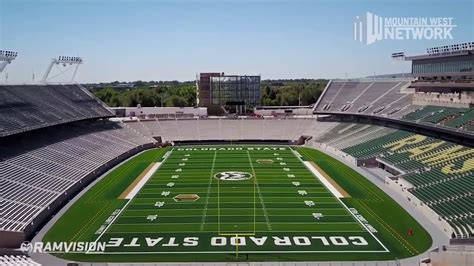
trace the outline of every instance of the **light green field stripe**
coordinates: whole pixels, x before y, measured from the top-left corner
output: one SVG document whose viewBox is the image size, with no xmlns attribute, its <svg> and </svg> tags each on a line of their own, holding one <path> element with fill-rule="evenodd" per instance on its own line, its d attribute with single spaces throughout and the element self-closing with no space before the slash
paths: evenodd
<svg viewBox="0 0 474 266">
<path fill-rule="evenodd" d="M 340 208 L 335 208 L 331 209 L 325 208 L 317 209 L 319 208 L 313 208 L 312 210 L 308 210 L 300 208 L 268 208 L 267 212 L 270 216 L 279 215 L 286 215 L 286 212 L 296 215 L 305 214 L 309 215 L 314 212 L 320 212 L 324 215 L 329 215 L 329 213 L 340 215 L 348 215 L 346 211 L 343 213 L 344 209 Z M 162 209 L 159 211 L 149 208 L 151 209 L 135 209 L 137 210 L 129 209 L 123 213 L 127 213 L 129 212 L 136 213 L 146 213 L 147 216 L 151 213 L 163 214 L 170 213 L 171 216 L 181 213 L 188 213 L 192 211 L 196 211 L 202 212 L 202 209 L 195 208 L 193 209 Z M 253 211 L 253 208 L 233 208 L 231 209 L 227 209 L 227 211 L 232 211 L 237 215 L 244 213 L 248 214 Z M 211 215 L 217 215 L 217 208 L 209 208 L 208 211 L 210 213 L 214 213 Z M 261 212 L 259 209 L 258 215 L 263 215 L 263 209 Z M 195 216 L 199 216 L 199 214 L 195 214 Z"/>
<path fill-rule="evenodd" d="M 180 206 L 184 205 L 183 204 L 199 206 L 205 206 L 205 203 L 194 203 L 196 202 L 186 203 L 181 202 L 177 203 L 168 203 L 164 205 Z M 316 205 L 334 204 L 338 202 L 317 202 Z M 248 202 L 224 202 L 228 204 L 230 203 L 233 204 L 248 204 Z M 134 203 L 131 205 L 148 205 L 151 203 Z M 303 202 L 289 202 L 290 204 L 294 204 L 301 203 L 302 207 L 304 204 Z M 234 209 L 232 208 L 220 208 L 223 209 Z M 277 202 L 266 202 L 269 203 L 279 203 Z M 156 207 L 155 210 L 158 210 Z M 215 203 L 217 202 L 212 202 Z"/>
<path fill-rule="evenodd" d="M 283 188 L 276 190 L 271 190 L 267 188 L 262 188 L 263 191 L 262 194 L 276 193 L 289 194 L 294 194 L 296 193 L 294 189 L 295 187 L 291 188 Z M 332 195 L 323 188 L 309 188 L 311 189 L 306 188 L 305 190 L 309 193 L 325 194 L 330 195 Z M 159 194 L 162 192 L 164 188 L 151 188 L 149 187 L 144 189 L 144 191 L 150 191 L 148 192 L 142 192 L 139 194 Z M 228 194 L 246 193 L 250 193 L 247 191 L 241 190 L 229 189 Z M 192 188 L 179 188 L 175 186 L 174 188 L 173 186 L 173 190 L 176 194 L 176 190 L 182 190 L 187 191 L 190 189 L 194 189 Z M 200 190 L 207 193 L 206 188 L 195 189 Z M 212 191 L 211 189 L 211 193 L 217 193 L 217 191 Z M 152 192 L 155 191 L 157 192 Z"/>
<path fill-rule="evenodd" d="M 309 230 L 301 231 L 290 231 L 286 230 L 280 231 L 275 230 L 269 231 L 262 231 L 258 230 L 254 232 L 257 233 L 358 233 L 365 232 L 367 231 L 357 230 L 327 230 L 307 231 Z M 105 234 L 106 235 L 119 234 L 132 234 L 143 233 L 145 232 L 137 231 L 110 231 Z M 178 231 L 169 231 L 161 232 L 159 233 L 174 234 L 187 233 L 191 233 L 195 234 L 197 232 L 195 231 L 180 230 Z M 199 233 L 216 233 L 216 231 L 214 230 L 203 230 L 203 231 Z"/>
<path fill-rule="evenodd" d="M 196 217 L 196 215 L 178 215 L 166 216 L 160 215 L 157 217 L 162 218 L 183 218 Z M 268 215 L 271 217 L 290 217 L 288 216 L 295 217 L 308 217 L 311 216 L 307 214 L 303 215 L 301 214 L 297 215 L 295 214 L 289 215 L 283 215 L 279 214 L 281 215 Z M 119 217 L 144 218 L 144 215 L 124 215 L 124 214 Z M 330 217 L 349 217 L 352 215 L 324 215 L 325 217 L 329 216 Z M 221 215 L 219 216 L 235 217 L 235 215 Z M 205 217 L 217 217 L 217 215 L 208 215 Z M 259 216 L 263 216 L 263 214 L 261 215 L 256 215 Z"/>
<path fill-rule="evenodd" d="M 288 199 L 296 199 L 300 200 L 299 203 L 302 200 L 310 198 L 313 199 L 334 199 L 334 197 L 325 197 L 307 196 L 302 196 L 298 197 L 294 196 L 283 196 L 279 197 L 271 196 L 263 196 L 263 198 L 268 199 L 279 199 L 283 198 Z M 245 198 L 245 196 L 240 196 L 242 197 L 227 197 L 225 198 L 232 199 L 238 199 Z M 217 199 L 217 197 L 209 197 L 209 199 Z M 293 194 L 295 194 L 294 192 Z"/>
<path fill-rule="evenodd" d="M 356 222 L 319 222 L 315 223 L 301 222 L 281 223 L 275 222 L 271 224 L 274 226 L 280 225 L 284 226 L 301 225 L 313 226 L 320 225 L 331 225 L 336 224 L 353 225 L 357 225 L 359 226 L 360 224 Z M 115 223 L 112 225 L 117 226 L 158 226 L 163 225 L 161 226 L 172 225 L 201 225 L 201 223 L 178 223 L 175 222 L 171 223 L 159 223 L 155 224 L 139 223 Z M 235 225 L 235 222 L 220 222 L 221 225 Z M 239 222 L 239 225 L 253 225 L 254 223 L 252 222 Z M 266 222 L 254 222 L 256 223 L 254 224 L 266 225 Z M 206 225 L 218 225 L 218 223 L 206 223 Z"/>
<path fill-rule="evenodd" d="M 178 189 L 180 188 L 176 188 L 172 190 L 173 194 L 186 194 L 190 193 L 194 194 L 198 194 L 198 195 L 206 192 L 207 191 L 194 190 L 190 188 L 184 188 Z M 150 192 L 142 193 L 140 194 L 147 195 L 151 195 L 153 199 L 172 199 L 168 196 L 169 197 L 163 197 L 160 195 L 162 191 L 166 190 L 163 188 L 156 192 Z M 282 193 L 289 194 L 289 193 L 293 194 L 297 193 L 295 191 L 289 192 L 289 190 L 284 191 L 278 190 L 270 190 L 262 189 L 262 193 L 265 197 L 265 194 L 274 193 Z M 330 195 L 331 194 L 326 191 L 317 191 L 307 189 L 305 190 L 310 194 L 317 194 L 313 197 Z M 244 191 L 240 190 L 238 191 L 226 191 L 226 194 L 231 194 L 248 193 L 248 191 Z M 211 191 L 211 193 L 216 193 L 216 191 Z M 148 198 L 146 197 L 139 197 L 138 195 L 138 198 Z"/>
<path fill-rule="evenodd" d="M 193 179 L 191 180 L 186 180 L 180 176 L 180 180 L 182 184 L 189 185 L 203 185 L 203 182 L 204 182 L 207 183 L 209 179 L 204 180 L 201 180 L 202 182 L 197 182 L 195 181 L 200 181 L 200 179 L 191 178 Z M 282 179 L 287 179 L 287 177 L 286 176 L 278 178 L 266 179 L 263 176 L 262 180 L 261 184 L 281 184 Z M 155 177 L 151 178 L 147 184 L 157 185 L 161 185 L 166 184 L 164 180 L 162 180 L 162 178 L 166 178 L 166 176 L 153 176 Z M 298 178 L 299 183 L 300 182 L 306 182 L 311 183 L 314 185 L 318 185 L 321 183 L 316 183 L 310 178 Z M 153 180 L 153 179 L 157 179 L 158 180 Z"/>
<path fill-rule="evenodd" d="M 217 202 L 218 208 L 217 212 L 218 234 L 231 232 L 222 226 L 225 225 L 232 225 L 233 232 L 244 233 L 253 233 L 256 229 L 257 224 L 256 211 L 256 183 L 257 181 L 254 173 L 254 178 L 250 180 L 246 180 L 243 184 L 249 186 L 240 187 L 242 183 L 239 182 L 235 184 L 230 183 L 217 179 L 217 197 L 211 197 L 212 202 Z M 238 222 L 228 223 L 221 222 L 221 216 L 227 216 L 226 213 L 235 214 L 233 208 L 222 208 L 227 204 L 246 204 L 253 210 L 249 213 L 239 215 L 244 216 L 252 220 L 252 222 L 247 223 L 239 221 Z M 238 164 L 231 162 L 223 164 L 222 169 L 216 168 L 215 172 L 219 172 L 221 170 L 228 171 L 230 169 L 240 171 L 249 171 L 248 163 L 245 157 L 241 155 L 240 159 L 242 163 Z M 229 194 L 226 194 L 230 191 L 235 191 L 234 186 L 242 189 L 242 193 L 251 194 L 250 196 L 242 197 L 232 197 L 233 201 L 228 199 Z M 219 167 L 222 163 L 222 159 L 218 164 Z"/>
<path fill-rule="evenodd" d="M 283 199 L 281 198 L 288 199 L 295 199 L 299 200 L 300 203 L 302 201 L 300 200 L 311 199 L 334 199 L 334 197 L 329 197 L 313 196 L 309 195 L 302 197 L 303 196 L 298 197 L 293 195 L 297 193 L 291 193 L 292 195 L 285 196 L 283 195 L 279 197 L 273 196 L 263 196 L 263 198 L 268 199 Z M 248 197 L 246 196 L 236 196 L 232 197 L 226 197 L 226 199 L 244 199 Z M 141 197 L 137 199 L 153 199 L 153 200 L 149 202 L 154 202 L 154 201 L 159 198 L 154 197 L 152 198 L 147 198 Z M 216 199 L 219 197 L 209 197 L 209 199 Z M 145 193 L 148 194 L 154 194 L 152 193 Z"/>
<path fill-rule="evenodd" d="M 251 169 L 254 176 L 254 190 L 256 187 L 257 191 L 256 192 L 258 193 L 265 218 L 267 227 L 270 231 L 272 229 L 270 221 L 268 217 L 267 212 L 262 196 L 256 173 L 255 172 L 253 165 L 252 159 L 251 159 L 249 151 L 247 149 L 247 156 L 250 162 Z M 255 203 L 255 190 L 254 193 L 254 208 L 256 208 Z M 254 232 L 256 230 L 255 226 L 254 228 Z M 255 213 L 254 211 L 254 215 L 255 217 Z M 257 224 L 256 222 L 253 224 Z"/>
<path fill-rule="evenodd" d="M 205 178 L 205 175 L 201 174 L 193 175 L 188 175 L 185 173 L 181 172 L 180 179 L 182 181 L 188 181 L 186 182 L 195 181 L 200 181 L 195 183 L 199 184 L 206 183 L 207 185 L 208 178 Z M 277 174 L 267 173 L 263 174 L 256 171 L 257 174 L 262 175 L 262 180 L 267 181 L 281 181 L 281 178 L 290 180 L 284 172 L 278 172 Z M 159 181 L 159 178 L 170 176 L 175 173 L 174 171 L 170 173 L 162 173 L 156 174 L 152 177 L 151 182 L 156 183 Z M 298 179 L 302 181 L 306 181 L 310 182 L 314 184 L 319 184 L 319 181 L 310 178 L 312 177 L 306 174 L 304 175 L 297 176 Z M 218 170 L 214 169 L 214 173 L 226 171 L 224 170 Z M 194 171 L 202 171 L 202 169 L 191 169 Z M 250 171 L 252 169 L 242 169 Z M 190 169 L 185 169 L 188 170 Z"/>
<path fill-rule="evenodd" d="M 201 231 L 203 230 L 205 222 L 206 216 L 207 208 L 209 201 L 209 196 L 211 189 L 213 174 L 217 153 L 217 151 L 214 151 L 213 159 L 210 174 L 208 182 L 209 182 L 205 202 L 205 206 L 202 214 L 201 225 Z"/>
<path fill-rule="evenodd" d="M 106 233 L 118 231 L 124 232 L 134 232 L 151 233 L 149 232 L 158 233 L 166 233 L 170 231 L 179 231 L 183 230 L 187 231 L 191 231 L 195 233 L 200 233 L 200 223 L 188 223 L 148 224 L 135 224 L 114 224 Z M 307 233 L 309 231 L 351 231 L 366 232 L 358 225 L 353 223 L 349 224 L 347 223 L 343 224 L 339 223 L 313 224 L 301 223 L 297 224 L 279 223 L 272 223 L 272 230 L 269 232 L 278 231 L 282 231 L 291 232 L 295 231 L 303 233 Z M 203 231 L 211 231 L 215 233 L 218 233 L 217 223 L 206 224 Z M 260 222 L 256 224 L 256 231 L 269 231 L 266 226 L 266 222 Z M 221 225 L 224 229 L 236 230 L 234 228 L 235 223 L 226 223 Z M 254 224 L 252 223 L 247 223 L 239 222 L 239 226 L 245 226 L 245 232 Z M 223 232 L 229 230 L 222 230 Z"/>
<path fill-rule="evenodd" d="M 270 207 L 266 209 L 269 210 L 293 210 L 297 209 L 304 210 L 345 210 L 344 208 L 337 206 L 338 207 L 328 208 L 322 208 L 314 207 L 310 209 L 306 206 L 297 206 L 299 207 L 283 208 L 272 208 Z M 253 210 L 253 208 L 237 207 L 235 208 L 220 208 L 222 210 L 229 210 L 244 209 Z M 161 210 L 153 206 L 150 206 L 151 207 L 147 210 L 150 210 L 158 211 Z M 138 205 L 143 206 L 149 205 L 151 204 L 141 203 L 134 203 L 134 205 Z M 218 210 L 219 208 L 206 208 L 209 210 Z M 168 206 L 172 204 L 183 204 L 181 203 L 167 203 Z M 177 210 L 189 210 L 185 208 L 183 209 L 174 209 Z M 165 206 L 165 209 L 170 210 L 172 209 L 167 209 Z M 198 209 L 202 210 L 202 207 Z M 193 203 L 189 203 L 187 204 L 191 204 Z M 164 208 L 160 209 L 163 210 L 163 209 Z M 198 206 L 201 207 L 203 206 Z"/>
<path fill-rule="evenodd" d="M 182 168 L 182 172 L 183 177 L 195 178 L 204 180 L 206 175 L 199 172 L 189 172 L 191 171 L 195 171 L 210 170 L 205 168 L 189 168 L 185 166 L 181 167 L 177 165 L 172 168 L 175 170 L 164 170 L 156 173 L 154 176 L 166 175 L 170 175 L 175 173 L 176 168 Z M 260 171 L 256 170 L 257 173 L 261 174 L 266 176 L 266 180 L 272 177 L 286 177 L 286 172 L 282 172 L 280 168 L 279 171 L 264 171 L 260 170 Z M 224 168 L 215 167 L 215 172 L 219 172 L 224 171 L 231 169 L 252 170 L 246 167 L 232 167 L 228 166 Z M 309 178 L 309 174 L 304 170 L 300 170 L 299 174 L 301 178 Z M 292 171 L 293 173 L 299 171 Z"/>
</svg>

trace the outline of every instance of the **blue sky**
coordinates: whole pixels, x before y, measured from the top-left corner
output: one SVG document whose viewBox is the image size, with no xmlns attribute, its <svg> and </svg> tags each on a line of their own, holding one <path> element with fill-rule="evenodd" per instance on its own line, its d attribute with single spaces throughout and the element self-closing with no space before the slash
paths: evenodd
<svg viewBox="0 0 474 266">
<path fill-rule="evenodd" d="M 405 71 L 409 71 L 409 63 L 394 62 L 389 58 L 392 52 L 404 51 L 408 54 L 422 53 L 429 47 L 469 41 L 474 41 L 474 0 L 421 1 L 417 0 L 377 1 L 334 0 L 330 1 L 210 1 L 172 1 L 52 0 L 0 0 L 0 49 L 11 49 L 19 52 L 19 58 L 7 68 L 10 83 L 31 83 L 33 71 L 37 81 L 42 76 L 51 58 L 60 55 L 82 56 L 85 62 L 78 72 L 77 81 L 84 82 L 144 80 L 193 80 L 198 72 L 221 71 L 231 74 L 261 74 L 263 79 L 290 78 L 333 78 L 354 77 Z M 457 27 L 452 32 L 454 40 L 385 40 L 368 45 L 353 40 L 353 25 L 356 16 L 365 14 L 371 12 L 384 17 L 452 17 Z M 0 82 L 4 82 L 4 73 L 0 78 Z"/>
</svg>

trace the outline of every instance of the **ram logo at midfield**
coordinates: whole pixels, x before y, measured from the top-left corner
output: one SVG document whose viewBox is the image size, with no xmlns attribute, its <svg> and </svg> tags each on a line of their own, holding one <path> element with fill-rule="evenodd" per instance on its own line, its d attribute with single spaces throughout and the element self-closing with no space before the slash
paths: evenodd
<svg viewBox="0 0 474 266">
<path fill-rule="evenodd" d="M 228 171 L 224 172 L 221 172 L 214 175 L 214 177 L 221 180 L 230 181 L 238 181 L 247 180 L 252 178 L 252 174 L 246 172 L 232 171 Z"/>
</svg>

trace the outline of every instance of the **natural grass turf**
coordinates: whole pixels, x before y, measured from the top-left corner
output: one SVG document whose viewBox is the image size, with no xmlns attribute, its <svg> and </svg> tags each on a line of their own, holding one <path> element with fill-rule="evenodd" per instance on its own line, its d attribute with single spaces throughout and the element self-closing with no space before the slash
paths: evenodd
<svg viewBox="0 0 474 266">
<path fill-rule="evenodd" d="M 307 159 L 315 162 L 343 188 L 353 197 L 342 200 L 350 207 L 356 208 L 379 232 L 377 236 L 389 249 L 391 253 L 348 253 L 286 254 L 252 254 L 239 258 L 242 260 L 261 261 L 354 260 L 383 260 L 408 257 L 426 250 L 431 244 L 431 238 L 422 227 L 389 197 L 369 181 L 342 163 L 318 151 L 305 148 L 297 149 Z M 182 186 L 173 188 L 176 193 L 198 193 L 202 198 L 198 202 L 190 204 L 175 203 L 174 208 L 160 210 L 161 225 L 146 225 L 141 217 L 148 215 L 150 210 L 147 206 L 155 202 L 162 186 L 170 180 L 162 180 L 163 176 L 173 172 L 177 161 L 171 157 L 147 183 L 132 202 L 114 223 L 107 232 L 112 233 L 126 230 L 147 233 L 154 233 L 170 231 L 191 232 L 208 231 L 214 234 L 217 230 L 215 224 L 217 215 L 216 211 L 218 194 L 212 186 L 210 192 L 208 187 L 211 164 L 208 155 L 195 153 L 203 159 L 192 165 L 195 174 L 191 174 L 189 179 L 180 180 Z M 97 236 L 93 234 L 114 210 L 122 208 L 127 201 L 116 199 L 138 175 L 152 162 L 160 160 L 166 150 L 156 149 L 144 153 L 122 164 L 94 186 L 77 202 L 68 210 L 45 236 L 44 241 L 94 241 Z M 291 214 L 298 218 L 301 212 L 299 203 L 287 194 L 288 185 L 283 184 L 281 177 L 275 169 L 277 164 L 254 164 L 258 176 L 260 171 L 269 173 L 269 177 L 259 178 L 258 183 L 263 192 L 264 202 L 274 230 L 290 230 L 302 232 L 314 230 L 336 231 L 345 227 L 335 224 L 321 224 L 316 226 L 307 224 L 291 225 Z M 180 254 L 114 255 L 70 254 L 60 256 L 69 259 L 84 261 L 235 261 L 235 253 L 227 254 Z M 232 213 L 220 217 L 231 224 L 245 225 L 252 212 L 247 209 L 247 203 L 236 203 L 244 197 L 254 197 L 253 190 L 245 189 L 246 185 L 242 184 L 242 191 L 220 199 L 229 207 L 236 208 Z M 315 196 L 327 197 L 327 192 L 306 169 L 296 167 L 300 162 L 293 156 L 285 158 L 292 166 L 293 172 L 302 175 L 308 192 Z M 329 222 L 352 221 L 344 209 L 340 209 L 334 198 L 324 198 L 317 201 L 328 208 L 324 215 L 342 215 L 338 220 L 328 216 Z M 214 173 L 235 168 L 242 169 L 243 165 L 239 162 L 245 154 L 224 153 L 225 158 L 217 164 Z M 260 231 L 266 231 L 265 214 L 260 201 L 255 211 L 256 229 Z M 204 207 L 204 200 L 208 200 L 206 224 L 202 229 L 198 226 Z M 415 233 L 413 237 L 406 236 L 408 228 L 413 228 Z M 177 217 L 182 215 L 195 216 L 184 220 Z M 185 223 L 178 227 L 174 223 Z M 247 164 L 245 170 L 251 171 Z M 198 183 L 196 178 L 203 178 Z M 252 228 L 250 223 L 246 228 Z M 308 219 L 301 217 L 302 221 Z M 221 189 L 226 189 L 225 184 Z"/>
<path fill-rule="evenodd" d="M 432 242 L 431 237 L 426 230 L 399 205 L 385 193 L 370 181 L 343 163 L 320 151 L 308 148 L 298 148 L 298 151 L 307 159 L 315 162 L 343 188 L 352 196 L 343 200 L 348 206 L 356 208 L 383 236 L 382 241 L 391 251 L 396 258 L 402 258 L 416 255 L 425 251 L 431 246 Z M 407 233 L 410 227 L 413 229 L 414 235 L 409 237 Z"/>
<path fill-rule="evenodd" d="M 70 208 L 66 212 L 53 226 L 52 230 L 48 231 L 43 240 L 44 241 L 91 241 L 91 237 L 98 228 L 94 226 L 103 222 L 114 210 L 122 207 L 127 201 L 117 199 L 121 194 L 139 174 L 153 162 L 158 162 L 168 149 L 153 149 L 144 152 L 121 164 L 109 173 L 89 190 Z"/>
</svg>

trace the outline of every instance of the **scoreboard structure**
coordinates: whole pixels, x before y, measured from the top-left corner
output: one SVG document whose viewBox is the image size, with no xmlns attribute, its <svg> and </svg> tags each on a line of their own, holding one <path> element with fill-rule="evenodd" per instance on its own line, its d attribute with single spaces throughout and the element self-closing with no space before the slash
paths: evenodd
<svg viewBox="0 0 474 266">
<path fill-rule="evenodd" d="M 260 81 L 261 79 L 259 75 L 226 75 L 223 73 L 200 73 L 197 79 L 197 90 L 198 106 L 208 108 L 208 114 L 212 115 L 235 114 L 246 114 L 256 106 L 260 104 L 261 95 L 260 88 Z"/>
</svg>

